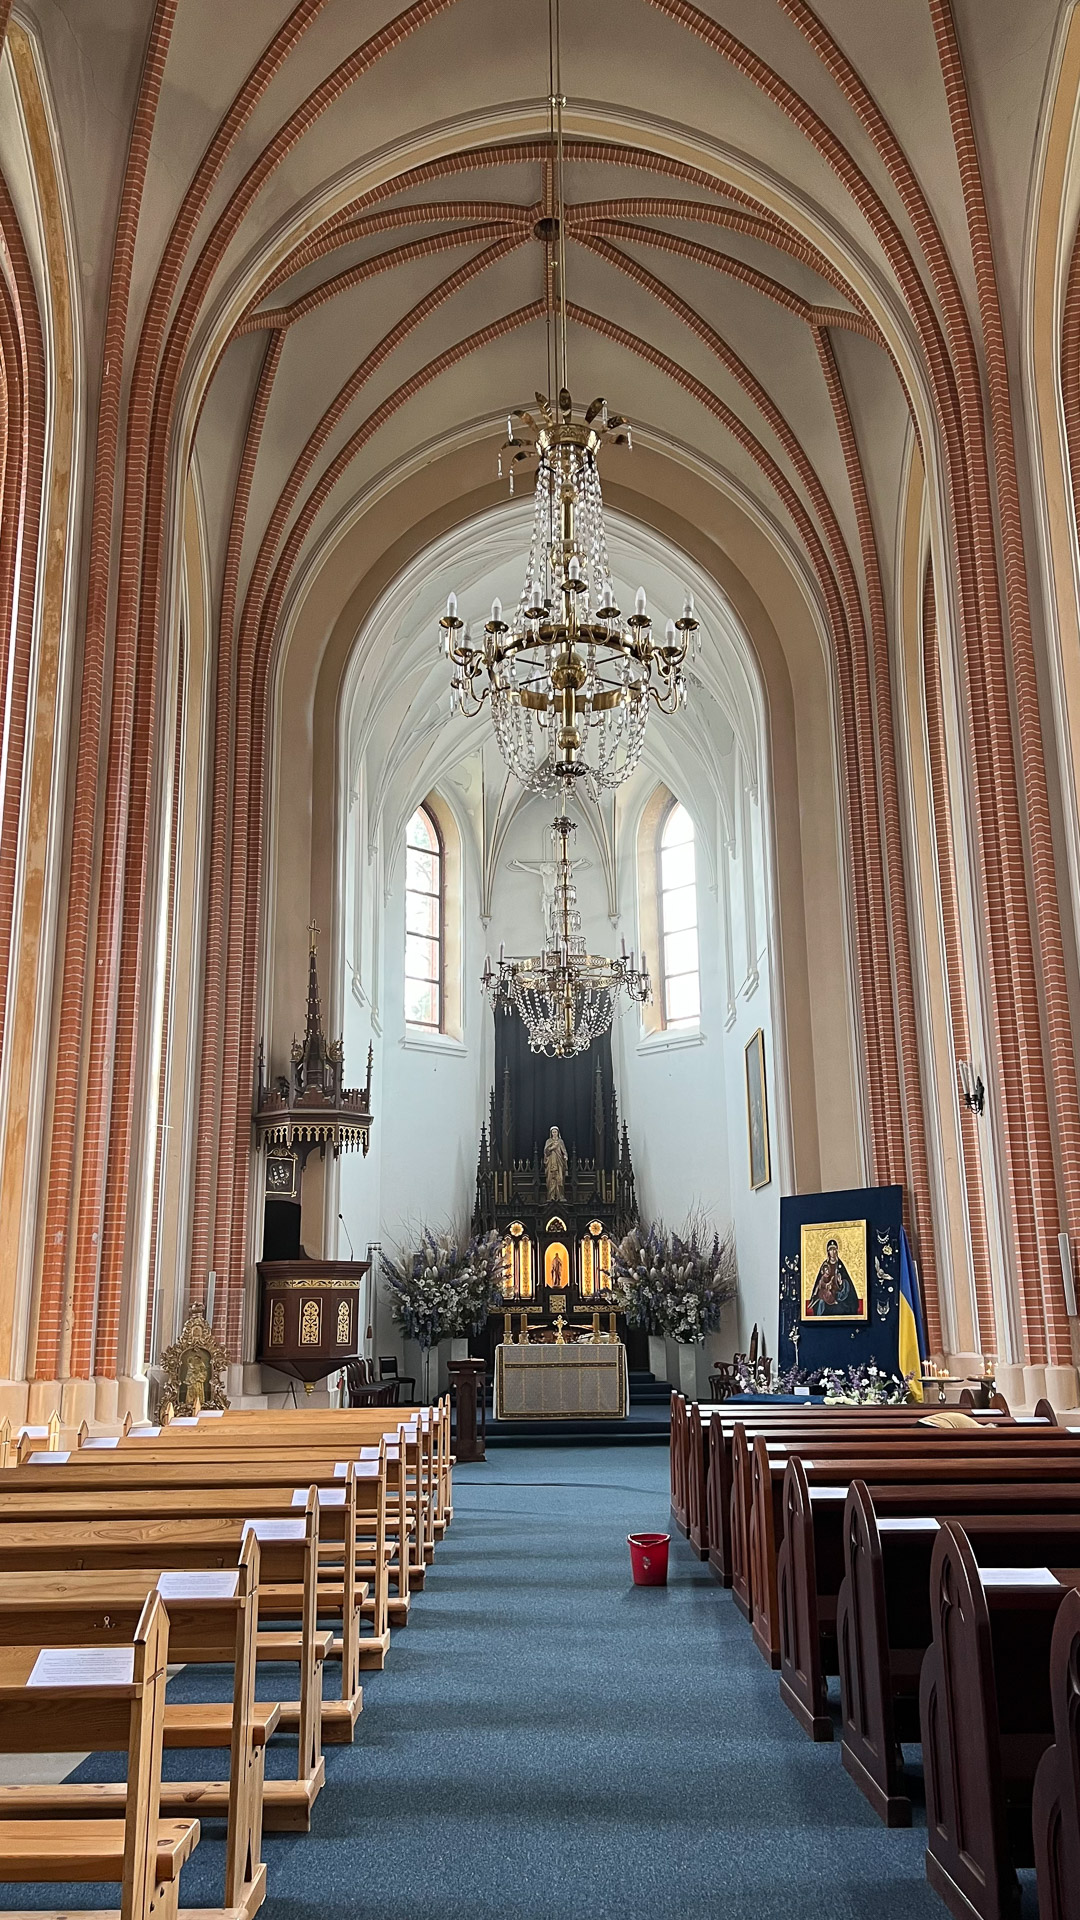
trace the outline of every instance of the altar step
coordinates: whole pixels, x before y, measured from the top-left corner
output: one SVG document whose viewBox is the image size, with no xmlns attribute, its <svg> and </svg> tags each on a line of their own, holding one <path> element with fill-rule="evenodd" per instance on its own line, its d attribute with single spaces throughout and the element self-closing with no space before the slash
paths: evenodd
<svg viewBox="0 0 1080 1920">
<path fill-rule="evenodd" d="M 498 1421 L 493 1418 L 489 1398 L 487 1424 L 487 1445 L 522 1446 L 539 1444 L 588 1445 L 667 1443 L 670 1436 L 670 1383 L 658 1381 L 649 1372 L 630 1372 L 629 1377 L 629 1414 L 624 1420 L 578 1418 Z"/>
</svg>

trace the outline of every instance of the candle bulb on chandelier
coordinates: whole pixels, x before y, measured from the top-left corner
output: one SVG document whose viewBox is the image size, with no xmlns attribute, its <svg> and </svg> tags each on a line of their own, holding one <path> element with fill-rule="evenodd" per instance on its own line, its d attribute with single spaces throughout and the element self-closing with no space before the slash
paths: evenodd
<svg viewBox="0 0 1080 1920">
<path fill-rule="evenodd" d="M 676 630 L 674 619 L 669 619 L 666 623 L 665 630 L 665 643 L 667 647 L 673 648 L 677 647 Z"/>
</svg>

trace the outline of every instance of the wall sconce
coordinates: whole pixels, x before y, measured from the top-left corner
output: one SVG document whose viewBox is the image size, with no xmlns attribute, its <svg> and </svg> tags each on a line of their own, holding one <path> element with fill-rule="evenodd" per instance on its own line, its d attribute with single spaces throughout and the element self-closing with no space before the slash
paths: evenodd
<svg viewBox="0 0 1080 1920">
<path fill-rule="evenodd" d="M 979 1115 L 983 1113 L 985 1105 L 985 1089 L 982 1080 L 968 1060 L 958 1060 L 957 1067 L 962 1096 L 965 1107 Z"/>
</svg>

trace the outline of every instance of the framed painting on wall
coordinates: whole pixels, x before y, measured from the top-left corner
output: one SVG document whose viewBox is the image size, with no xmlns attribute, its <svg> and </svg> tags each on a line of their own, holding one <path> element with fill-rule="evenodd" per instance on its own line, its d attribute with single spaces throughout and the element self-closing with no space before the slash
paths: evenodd
<svg viewBox="0 0 1080 1920">
<path fill-rule="evenodd" d="M 745 1062 L 750 1188 L 756 1190 L 770 1184 L 771 1174 L 765 1066 L 764 1032 L 759 1028 L 747 1044 L 745 1050 Z"/>
</svg>

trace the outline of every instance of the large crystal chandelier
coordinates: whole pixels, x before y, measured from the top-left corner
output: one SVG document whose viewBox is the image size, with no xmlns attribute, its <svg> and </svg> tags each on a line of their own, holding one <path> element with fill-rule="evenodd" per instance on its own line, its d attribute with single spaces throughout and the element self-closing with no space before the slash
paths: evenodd
<svg viewBox="0 0 1080 1920">
<path fill-rule="evenodd" d="M 567 795 L 575 781 L 583 778 L 595 798 L 600 789 L 617 787 L 634 772 L 641 755 L 650 705 L 669 713 L 686 703 L 686 656 L 698 628 L 691 594 L 687 594 L 680 619 L 666 621 L 662 639 L 655 633 L 644 590 L 638 588 L 634 612 L 626 616 L 614 601 L 597 458 L 605 439 L 631 445 L 629 423 L 598 398 L 583 411 L 576 409 L 567 385 L 564 167 L 558 0 L 550 0 L 550 136 L 554 158 L 554 213 L 537 224 L 548 253 L 547 282 L 555 287 L 548 318 L 548 394 L 536 392 L 536 413 L 520 409 L 506 421 L 511 483 L 520 464 L 537 462 L 533 529 L 521 596 L 508 619 L 497 599 L 481 634 L 475 636 L 459 615 L 457 595 L 451 592 L 440 624 L 442 649 L 451 662 L 451 711 L 476 716 L 488 697 L 500 750 L 511 773 L 529 790 Z"/>
<path fill-rule="evenodd" d="M 625 940 L 620 958 L 609 959 L 586 952 L 569 849 L 576 824 L 562 815 L 552 822 L 551 834 L 555 852 L 555 883 L 545 905 L 545 949 L 538 955 L 509 957 L 501 947 L 497 967 L 487 957 L 481 982 L 495 1009 L 516 1010 L 526 1026 L 530 1050 L 555 1059 L 578 1055 L 611 1026 L 619 993 L 625 992 L 629 1000 L 641 1003 L 651 1000 L 652 992 L 645 956 L 626 953 Z"/>
</svg>

